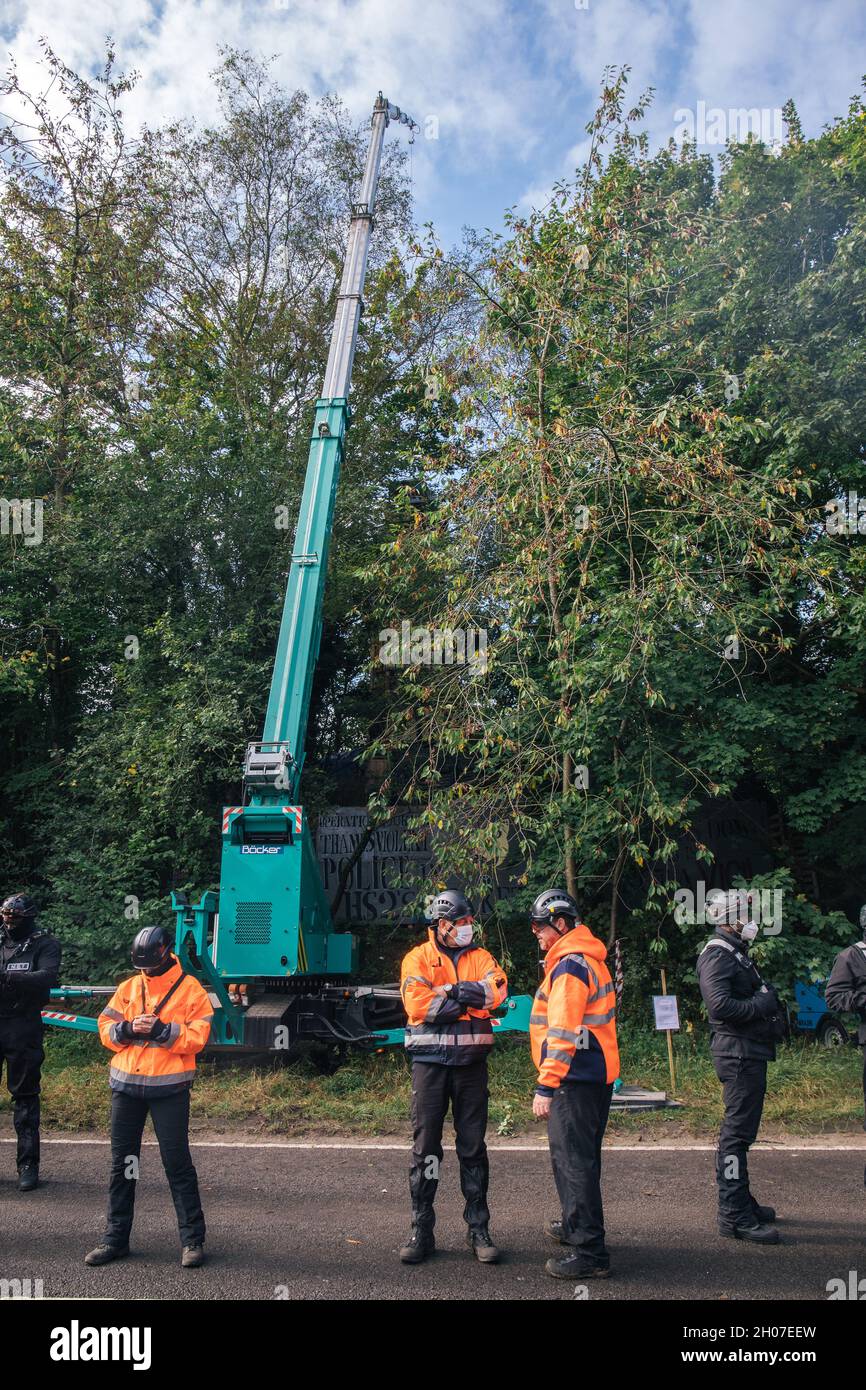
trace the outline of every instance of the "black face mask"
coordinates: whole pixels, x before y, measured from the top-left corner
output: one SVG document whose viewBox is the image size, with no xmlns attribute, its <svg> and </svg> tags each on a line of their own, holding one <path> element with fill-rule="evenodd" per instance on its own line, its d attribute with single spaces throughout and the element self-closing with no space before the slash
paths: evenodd
<svg viewBox="0 0 866 1390">
<path fill-rule="evenodd" d="M 34 924 L 31 919 L 25 919 L 17 921 L 6 919 L 4 923 L 5 930 L 10 939 L 16 942 L 21 942 L 31 933 Z"/>
<path fill-rule="evenodd" d="M 165 973 L 171 968 L 174 963 L 171 953 L 169 951 L 164 962 L 157 966 L 144 968 L 142 972 L 147 978 L 157 977 Z"/>
</svg>

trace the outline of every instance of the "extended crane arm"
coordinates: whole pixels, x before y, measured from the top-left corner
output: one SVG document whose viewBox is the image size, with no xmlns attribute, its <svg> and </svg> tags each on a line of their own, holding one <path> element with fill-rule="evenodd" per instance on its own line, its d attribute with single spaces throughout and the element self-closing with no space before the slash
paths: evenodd
<svg viewBox="0 0 866 1390">
<path fill-rule="evenodd" d="M 321 615 L 336 492 L 349 413 L 348 400 L 386 126 L 392 119 L 417 130 L 412 119 L 380 95 L 373 110 L 371 135 L 362 183 L 353 210 L 322 394 L 317 402 L 310 453 L 294 544 L 262 741 L 247 748 L 244 783 L 254 805 L 295 799 L 302 769 L 312 681 L 321 639 Z"/>
</svg>

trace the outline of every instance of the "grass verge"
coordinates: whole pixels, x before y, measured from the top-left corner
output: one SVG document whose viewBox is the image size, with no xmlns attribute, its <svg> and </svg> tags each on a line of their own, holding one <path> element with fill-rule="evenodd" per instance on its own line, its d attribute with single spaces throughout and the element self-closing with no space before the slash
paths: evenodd
<svg viewBox="0 0 866 1390">
<path fill-rule="evenodd" d="M 193 1125 L 200 1130 L 286 1136 L 345 1135 L 364 1137 L 408 1134 L 410 1075 L 403 1051 L 393 1048 L 371 1057 L 355 1056 L 332 1075 L 322 1075 L 308 1057 L 271 1067 L 202 1062 L 193 1092 Z M 863 1130 L 862 1057 L 855 1046 L 830 1052 L 805 1038 L 779 1049 L 779 1060 L 770 1066 L 762 1135 L 803 1136 Z M 48 1030 L 43 1078 L 43 1122 L 53 1130 L 106 1131 L 108 1124 L 107 1056 L 95 1038 Z M 685 1109 L 611 1116 L 609 1134 L 709 1137 L 717 1130 L 722 1113 L 721 1090 L 709 1058 L 706 1038 L 687 1034 L 676 1036 L 677 1098 Z M 539 1134 L 530 1109 L 535 1074 L 524 1039 L 498 1041 L 490 1065 L 490 1135 L 510 1136 Z M 665 1041 L 661 1034 L 621 1030 L 622 1072 L 625 1082 L 671 1092 Z M 5 1092 L 0 1102 L 0 1116 L 10 1111 L 10 1101 Z"/>
</svg>

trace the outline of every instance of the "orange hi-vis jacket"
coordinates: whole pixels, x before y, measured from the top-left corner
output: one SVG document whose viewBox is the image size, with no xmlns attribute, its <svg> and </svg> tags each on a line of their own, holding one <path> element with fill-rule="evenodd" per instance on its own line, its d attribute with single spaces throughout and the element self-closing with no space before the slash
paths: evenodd
<svg viewBox="0 0 866 1390">
<path fill-rule="evenodd" d="M 580 924 L 556 941 L 545 957 L 545 975 L 534 999 L 530 1021 L 530 1040 L 533 1059 L 539 1073 L 535 1094 L 551 1096 L 560 1085 L 575 1082 L 611 1083 L 617 1079 L 620 1067 L 615 1020 L 615 989 L 605 962 L 607 953 L 605 946 L 585 925 Z"/>
<path fill-rule="evenodd" d="M 494 1040 L 489 1011 L 499 1006 L 507 996 L 507 980 L 505 973 L 486 949 L 472 944 L 449 953 L 437 942 L 435 928 L 430 928 L 427 942 L 410 951 L 403 960 L 401 971 L 401 993 L 408 1020 L 405 1036 L 406 1050 L 413 1060 L 456 1066 L 467 1065 L 486 1057 Z M 462 1004 L 445 995 L 444 986 L 459 982 L 472 986 L 465 992 L 473 998 Z"/>
<path fill-rule="evenodd" d="M 195 1057 L 207 1044 L 214 1007 L 200 983 L 191 974 L 184 977 L 176 957 L 172 967 L 162 975 L 147 977 L 141 972 L 122 982 L 99 1016 L 98 1023 L 102 1043 L 115 1054 L 110 1071 L 110 1088 L 140 1098 L 153 1099 L 179 1092 L 192 1085 L 195 1071 Z M 162 999 L 166 1001 L 158 1015 L 159 1022 L 168 1025 L 159 1040 L 131 1036 L 124 1026 L 140 1015 L 156 1012 Z"/>
</svg>

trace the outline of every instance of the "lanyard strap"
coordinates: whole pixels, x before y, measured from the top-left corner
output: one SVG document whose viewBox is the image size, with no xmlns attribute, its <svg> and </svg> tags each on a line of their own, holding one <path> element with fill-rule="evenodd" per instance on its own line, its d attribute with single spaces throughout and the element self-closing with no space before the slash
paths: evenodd
<svg viewBox="0 0 866 1390">
<path fill-rule="evenodd" d="M 165 1005 L 181 984 L 186 977 L 186 973 L 182 971 L 178 978 L 158 1003 L 151 1011 L 157 1018 Z M 144 977 L 141 975 L 142 1012 L 147 1013 L 147 1001 Z"/>
</svg>

